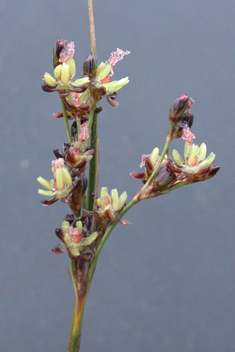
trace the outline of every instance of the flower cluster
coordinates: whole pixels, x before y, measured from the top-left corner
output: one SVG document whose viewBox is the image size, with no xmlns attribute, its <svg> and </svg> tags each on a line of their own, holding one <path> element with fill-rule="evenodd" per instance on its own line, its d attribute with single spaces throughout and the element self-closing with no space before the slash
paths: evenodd
<svg viewBox="0 0 235 352">
<path fill-rule="evenodd" d="M 206 180 L 212 177 L 218 172 L 219 168 L 213 165 L 215 157 L 215 153 L 210 153 L 210 155 L 206 158 L 207 149 L 206 144 L 202 143 L 200 147 L 192 143 L 195 136 L 190 130 L 193 120 L 193 115 L 188 111 L 193 103 L 193 99 L 186 95 L 182 95 L 174 101 L 171 106 L 169 115 L 170 123 L 173 124 L 172 132 L 168 132 L 170 142 L 174 138 L 182 137 L 186 141 L 184 149 L 184 160 L 175 148 L 172 153 L 173 158 L 167 154 L 161 158 L 158 148 L 154 148 L 151 154 L 147 155 L 142 155 L 142 162 L 139 167 L 145 166 L 145 172 L 141 173 L 132 172 L 130 176 L 142 180 L 144 184 L 147 183 L 147 185 L 137 193 L 136 199 L 138 200 L 156 197 L 162 194 L 164 194 L 176 188 L 192 183 Z"/>
<path fill-rule="evenodd" d="M 68 43 L 66 40 L 58 40 L 55 45 L 53 49 L 53 57 L 54 73 L 54 77 L 47 72 L 44 75 L 44 82 L 42 86 L 44 91 L 49 92 L 58 91 L 61 96 L 68 96 L 70 91 L 82 91 L 86 88 L 78 88 L 83 87 L 90 81 L 87 77 L 75 80 L 74 77 L 76 73 L 76 66 L 73 57 L 75 51 L 73 42 Z"/>
<path fill-rule="evenodd" d="M 211 168 L 215 158 L 215 155 L 212 151 L 210 154 L 206 159 L 207 150 L 206 143 L 202 143 L 199 148 L 199 146 L 194 144 L 190 145 L 191 144 L 187 142 L 185 143 L 184 152 L 184 160 L 178 152 L 175 148 L 172 152 L 173 157 L 176 163 L 182 171 L 186 173 L 193 174 L 199 173 L 209 167 Z"/>
<path fill-rule="evenodd" d="M 93 253 L 88 247 L 95 241 L 98 236 L 98 232 L 93 232 L 91 235 L 87 234 L 87 230 L 81 219 L 77 221 L 73 215 L 67 215 L 65 219 L 62 223 L 62 228 L 55 231 L 57 236 L 62 242 L 53 249 L 56 254 L 60 254 L 68 251 L 70 258 L 75 259 L 82 255 L 84 259 L 91 259 Z"/>
<path fill-rule="evenodd" d="M 86 211 L 86 204 L 89 208 L 86 198 L 87 179 L 85 175 L 87 164 L 93 157 L 95 146 L 91 141 L 90 137 L 94 112 L 96 115 L 103 109 L 96 106 L 102 98 L 106 97 L 108 102 L 115 107 L 119 104 L 115 102 L 117 92 L 130 81 L 128 77 L 115 81 L 111 81 L 115 64 L 131 52 L 120 49 L 113 52 L 106 62 L 102 62 L 98 65 L 93 54 L 88 55 L 83 64 L 83 77 L 76 79 L 76 66 L 73 58 L 75 50 L 74 43 L 63 40 L 58 40 L 53 49 L 53 62 L 54 72 L 53 76 L 47 72 L 44 75 L 42 89 L 47 92 L 58 92 L 62 102 L 63 113 L 53 113 L 56 118 L 65 117 L 66 130 L 69 142 L 63 144 L 61 154 L 57 148 L 54 152 L 57 159 L 52 161 L 53 180 L 48 180 L 39 176 L 38 181 L 46 190 L 39 189 L 38 193 L 51 199 L 41 201 L 44 206 L 50 205 L 59 200 L 68 204 L 74 216 L 67 216 L 62 225 L 62 229 L 57 229 L 56 234 L 63 242 L 53 250 L 57 253 L 68 251 L 71 258 L 76 258 L 85 252 L 84 248 L 94 242 L 98 235 L 102 236 L 106 229 L 111 223 L 119 221 L 117 217 L 124 206 L 127 196 L 125 191 L 119 198 L 117 190 L 112 190 L 109 197 L 106 187 L 101 189 L 101 195 L 94 207 L 94 212 Z M 81 217 L 82 203 L 86 221 L 85 228 Z M 69 128 L 69 120 L 74 120 Z M 124 220 L 122 223 L 128 224 Z"/>
<path fill-rule="evenodd" d="M 106 62 L 102 62 L 97 66 L 96 60 L 92 54 L 89 54 L 85 60 L 83 66 L 83 77 L 76 79 L 74 77 L 76 73 L 76 66 L 73 58 L 74 52 L 74 42 L 69 43 L 65 40 L 58 40 L 54 46 L 53 53 L 54 77 L 47 72 L 44 75 L 42 89 L 47 92 L 59 91 L 60 97 L 68 97 L 64 102 L 65 107 L 68 113 L 69 118 L 82 119 L 83 116 L 89 114 L 91 107 L 94 102 L 97 104 L 102 97 L 106 97 L 108 102 L 115 107 L 119 104 L 113 101 L 116 99 L 116 92 L 119 90 L 129 82 L 129 78 L 126 77 L 116 81 L 109 81 L 114 74 L 113 69 L 114 65 L 126 55 L 130 53 L 129 51 L 124 51 L 118 48 L 116 52 L 112 52 L 110 57 Z M 62 113 L 55 113 L 54 117 L 63 117 Z M 100 108 L 96 111 L 99 112 Z"/>
</svg>

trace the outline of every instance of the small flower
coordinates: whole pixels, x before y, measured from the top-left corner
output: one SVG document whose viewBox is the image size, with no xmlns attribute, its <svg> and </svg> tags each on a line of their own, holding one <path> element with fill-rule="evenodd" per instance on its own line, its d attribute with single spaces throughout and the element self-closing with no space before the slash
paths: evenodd
<svg viewBox="0 0 235 352">
<path fill-rule="evenodd" d="M 52 92 L 57 90 L 62 97 L 68 96 L 71 91 L 77 92 L 81 92 L 87 89 L 86 85 L 89 81 L 89 77 L 85 77 L 78 79 L 73 79 L 76 73 L 76 67 L 75 62 L 73 58 L 74 52 L 74 42 L 69 43 L 64 40 L 60 40 L 56 42 L 53 51 L 54 78 L 47 71 L 44 75 L 44 82 L 42 86 L 42 89 L 47 92 Z"/>
<path fill-rule="evenodd" d="M 72 225 L 70 221 L 65 220 L 62 224 L 62 229 L 58 229 L 56 230 L 56 234 L 62 241 L 66 247 L 68 251 L 70 258 L 75 259 L 76 259 L 85 251 L 86 247 L 88 247 L 95 241 L 98 236 L 98 232 L 95 232 L 91 233 L 93 234 L 87 235 L 86 231 L 84 231 L 83 227 L 82 222 L 81 220 L 77 221 L 73 224 Z M 59 247 L 57 246 L 56 247 L 53 251 L 57 253 L 61 253 L 62 251 L 59 252 L 55 250 Z M 61 245 L 60 243 L 59 248 L 61 249 Z"/>
<path fill-rule="evenodd" d="M 63 148 L 63 155 L 62 155 L 57 151 L 59 150 L 54 150 L 54 154 L 55 154 L 57 158 L 63 158 L 66 165 L 71 169 L 77 168 L 81 171 L 79 172 L 84 172 L 86 169 L 86 163 L 92 159 L 94 152 L 94 150 L 89 149 L 88 146 L 89 137 L 88 130 L 88 123 L 87 121 L 80 125 L 80 129 L 81 131 L 78 138 L 78 141 L 74 141 L 70 143 L 64 143 Z M 77 135 L 77 131 L 72 133 Z"/>
<path fill-rule="evenodd" d="M 72 209 L 74 205 L 73 202 L 73 196 L 74 198 L 73 192 L 78 192 L 81 197 L 84 193 L 86 188 L 86 180 L 85 176 L 81 174 L 79 175 L 74 175 L 72 179 L 69 170 L 64 166 L 64 162 L 63 158 L 59 158 L 59 159 L 52 161 L 52 171 L 54 175 L 54 179 L 49 181 L 40 176 L 37 181 L 46 188 L 49 190 L 43 190 L 39 189 L 38 193 L 44 196 L 48 196 L 53 198 L 47 200 L 41 201 L 44 206 L 50 205 L 54 203 L 59 200 L 66 203 L 70 203 L 69 204 Z M 77 199 L 75 203 L 78 203 Z"/>
<path fill-rule="evenodd" d="M 128 83 L 129 83 L 129 77 L 126 77 L 117 81 L 109 82 L 114 73 L 113 70 L 114 65 L 126 55 L 130 53 L 129 51 L 124 52 L 122 49 L 117 49 L 117 51 L 112 53 L 109 59 L 105 63 L 101 62 L 99 66 L 97 67 L 92 55 L 91 53 L 86 59 L 83 66 L 84 68 L 84 74 L 90 78 L 90 86 L 93 90 L 93 94 L 96 94 L 97 101 L 101 99 L 104 95 L 106 97 L 108 102 L 115 107 L 119 105 L 113 101 L 116 97 L 115 93 Z M 90 101 L 90 90 L 88 89 L 79 95 L 79 101 L 83 104 Z"/>
<path fill-rule="evenodd" d="M 211 168 L 215 158 L 215 154 L 212 152 L 206 159 L 207 148 L 205 143 L 202 143 L 200 146 L 193 144 L 192 145 L 188 142 L 185 143 L 184 152 L 184 159 L 182 158 L 178 152 L 174 149 L 172 152 L 173 157 L 176 163 L 181 169 L 182 171 L 187 173 L 194 174 L 199 172 L 207 168 Z"/>
<path fill-rule="evenodd" d="M 145 167 L 145 172 L 143 173 L 139 173 L 131 172 L 130 174 L 133 178 L 140 179 L 145 183 L 151 175 L 154 169 L 155 168 L 160 157 L 159 154 L 159 148 L 155 147 L 157 148 L 154 148 L 151 154 L 147 155 L 143 154 L 142 157 L 142 161 L 140 165 L 140 167 L 146 166 Z"/>
<path fill-rule="evenodd" d="M 69 172 L 64 166 L 64 160 L 61 158 L 56 160 L 52 161 L 52 171 L 54 175 L 54 179 L 50 181 L 48 181 L 44 178 L 40 177 L 37 179 L 39 183 L 49 190 L 50 191 L 46 191 L 39 189 L 38 192 L 40 194 L 46 196 L 54 196 L 57 191 L 60 192 L 66 189 L 67 190 L 72 184 L 72 180 L 71 176 Z"/>
<path fill-rule="evenodd" d="M 106 227 L 113 223 L 114 222 L 118 222 L 125 225 L 131 224 L 128 221 L 124 220 L 119 220 L 118 217 L 119 214 L 123 208 L 127 199 L 127 193 L 125 190 L 119 197 L 117 189 L 112 189 L 111 191 L 111 195 L 108 194 L 108 190 L 107 187 L 102 187 L 100 193 L 100 198 L 98 198 L 96 203 L 97 207 L 96 211 L 92 212 L 88 211 L 85 211 L 87 214 L 94 215 L 94 216 L 101 227 Z"/>
</svg>

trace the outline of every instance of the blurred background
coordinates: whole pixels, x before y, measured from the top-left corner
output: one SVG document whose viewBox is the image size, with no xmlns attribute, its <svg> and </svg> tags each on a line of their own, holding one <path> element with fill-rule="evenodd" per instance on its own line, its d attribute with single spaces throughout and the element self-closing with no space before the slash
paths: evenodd
<svg viewBox="0 0 235 352">
<path fill-rule="evenodd" d="M 85 309 L 81 351 L 112 352 L 202 352 L 233 351 L 235 343 L 235 252 L 234 223 L 234 96 L 235 87 L 234 1 L 150 0 L 119 0 L 115 2 L 102 0 L 94 1 L 98 62 L 106 60 L 117 47 L 132 52 L 115 66 L 115 80 L 129 75 L 130 83 L 118 92 L 119 107 L 114 109 L 103 99 L 103 111 L 99 116 L 99 134 L 101 146 L 101 168 L 100 185 L 127 191 L 129 201 L 141 186 L 141 182 L 130 177 L 130 171 L 140 172 L 141 155 L 150 153 L 156 145 L 162 150 L 168 126 L 168 112 L 172 101 L 184 92 L 196 101 L 191 110 L 194 115 L 193 131 L 197 145 L 206 142 L 209 154 L 212 150 L 216 155 L 215 165 L 222 166 L 219 172 L 212 180 L 181 188 L 167 195 L 137 204 L 125 217 L 133 224 L 128 227 L 118 225 L 107 242 L 100 257 Z M 81 77 L 83 61 L 90 52 L 88 13 L 86 1 L 43 0 L 39 1 L 1 0 L 0 7 L 1 44 L 0 49 L 1 99 L 1 139 L 2 147 L 0 168 L 1 218 L 0 280 L 1 284 L 0 317 L 0 351 L 39 352 L 66 351 L 74 296 L 73 290 L 66 268 L 69 264 L 67 253 L 58 257 L 50 250 L 59 243 L 53 230 L 60 226 L 69 209 L 60 202 L 45 209 L 40 203 L 36 178 L 40 176 L 51 179 L 52 150 L 61 147 L 66 138 L 63 120 L 53 118 L 52 113 L 62 111 L 57 93 L 46 93 L 41 90 L 42 78 L 46 71 L 52 73 L 52 49 L 57 38 L 75 42 L 75 60 L 77 64 L 77 77 Z M 172 147 L 183 153 L 183 139 L 172 142 Z"/>
</svg>

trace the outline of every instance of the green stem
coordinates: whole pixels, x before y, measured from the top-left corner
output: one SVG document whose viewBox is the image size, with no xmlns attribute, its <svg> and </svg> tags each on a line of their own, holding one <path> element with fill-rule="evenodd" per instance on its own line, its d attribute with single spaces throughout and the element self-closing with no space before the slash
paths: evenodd
<svg viewBox="0 0 235 352">
<path fill-rule="evenodd" d="M 77 119 L 76 119 L 77 133 L 77 142 L 79 140 L 79 136 L 81 132 L 80 126 L 81 124 L 81 120 Z"/>
<path fill-rule="evenodd" d="M 75 294 L 76 299 L 78 296 L 77 286 L 76 281 L 76 273 L 75 262 L 74 260 L 70 258 L 70 274 L 71 280 L 74 288 Z"/>
<path fill-rule="evenodd" d="M 174 123 L 170 122 L 169 126 L 169 130 L 167 135 L 166 140 L 161 156 L 158 161 L 158 162 L 151 175 L 147 181 L 141 189 L 137 194 L 143 194 L 146 189 L 147 189 L 149 185 L 156 176 L 160 166 L 168 150 L 170 144 L 172 140 L 172 133 L 174 125 Z"/>
<path fill-rule="evenodd" d="M 98 246 L 94 257 L 92 260 L 89 270 L 87 282 L 88 284 L 88 292 L 90 287 L 93 275 L 95 270 L 99 255 L 105 243 L 115 227 L 118 223 L 119 222 L 115 222 L 109 227 L 103 236 Z M 134 199 L 132 199 L 128 204 L 120 213 L 118 218 L 119 220 L 124 216 L 127 211 L 131 209 L 134 205 L 138 203 L 138 200 Z"/>
<path fill-rule="evenodd" d="M 82 323 L 84 307 L 86 299 L 86 295 L 85 297 L 79 299 L 75 299 L 74 307 L 73 311 L 71 327 L 70 328 L 70 332 L 67 352 L 78 352 L 80 348 L 81 336 Z"/>
<path fill-rule="evenodd" d="M 88 123 L 88 129 L 89 135 L 90 135 L 93 122 L 94 115 L 95 105 L 93 105 L 90 110 L 89 118 Z"/>
<path fill-rule="evenodd" d="M 67 112 L 64 106 L 64 104 L 65 98 L 61 98 L 61 102 L 63 115 L 64 119 L 65 126 L 67 137 L 69 144 L 71 141 L 70 131 L 69 128 L 68 117 Z"/>
<path fill-rule="evenodd" d="M 93 210 L 93 198 L 95 189 L 96 179 L 97 158 L 97 132 L 98 127 L 97 122 L 97 116 L 95 113 L 92 117 L 92 123 L 90 133 L 90 146 L 94 151 L 93 157 L 90 162 L 89 173 L 88 193 L 87 198 L 87 209 L 91 211 Z M 94 107 L 93 109 L 93 114 L 94 112 Z M 90 117 L 89 119 L 89 124 L 90 122 Z"/>
</svg>

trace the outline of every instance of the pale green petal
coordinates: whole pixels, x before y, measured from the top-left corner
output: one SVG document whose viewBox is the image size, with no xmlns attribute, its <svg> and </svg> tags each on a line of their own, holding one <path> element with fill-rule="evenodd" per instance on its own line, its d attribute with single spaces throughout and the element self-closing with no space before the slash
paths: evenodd
<svg viewBox="0 0 235 352">
<path fill-rule="evenodd" d="M 72 83 L 73 86 L 78 87 L 82 86 L 88 83 L 89 83 L 90 79 L 89 81 L 89 77 L 85 77 L 78 79 L 73 82 Z"/>
<path fill-rule="evenodd" d="M 108 188 L 106 187 L 102 187 L 100 191 L 100 198 L 104 197 L 102 196 L 107 196 L 108 194 Z"/>
<path fill-rule="evenodd" d="M 100 81 L 106 77 L 107 77 L 110 72 L 112 68 L 110 64 L 108 64 L 102 63 L 102 67 L 100 64 L 99 66 L 96 73 L 96 78 L 99 82 Z"/>
<path fill-rule="evenodd" d="M 121 210 L 125 203 L 127 199 L 127 193 L 125 190 L 120 196 L 118 202 L 118 207 L 117 209 L 118 211 Z"/>
<path fill-rule="evenodd" d="M 54 77 L 53 77 L 48 73 L 46 72 L 44 75 L 44 79 L 47 84 L 53 87 L 54 85 L 55 87 L 57 83 Z"/>
<path fill-rule="evenodd" d="M 77 221 L 76 224 L 76 226 L 80 232 L 82 229 L 82 222 L 81 221 Z"/>
<path fill-rule="evenodd" d="M 67 221 L 63 221 L 62 224 L 62 231 L 64 235 L 68 230 L 70 226 L 70 223 Z"/>
<path fill-rule="evenodd" d="M 94 242 L 98 235 L 98 234 L 99 233 L 95 232 L 93 233 L 89 236 L 87 238 L 83 238 L 80 243 L 83 246 L 88 246 L 92 243 Z"/>
<path fill-rule="evenodd" d="M 112 205 L 114 209 L 118 209 L 118 193 L 117 189 L 112 189 L 111 192 L 112 201 Z"/>
<path fill-rule="evenodd" d="M 104 83 L 103 85 L 106 89 L 106 92 L 109 93 L 118 91 L 120 89 L 128 83 L 129 83 L 129 77 L 126 77 L 118 81 L 113 81 L 108 83 Z"/>
<path fill-rule="evenodd" d="M 62 173 L 62 175 L 64 183 L 66 183 L 67 186 L 70 186 L 72 183 L 72 179 L 70 174 L 68 170 L 64 167 L 64 168 L 61 169 Z"/>
<path fill-rule="evenodd" d="M 59 78 L 61 74 L 62 67 L 61 63 L 60 65 L 56 66 L 54 70 L 54 76 L 57 78 Z"/>
<path fill-rule="evenodd" d="M 192 147 L 187 161 L 190 166 L 195 160 L 195 157 L 197 157 L 199 151 L 199 147 L 198 146 L 193 144 L 193 146 Z"/>
<path fill-rule="evenodd" d="M 201 162 L 200 163 L 199 165 L 200 169 L 204 168 L 211 165 L 214 160 L 216 155 L 212 152 L 206 159 Z"/>
<path fill-rule="evenodd" d="M 152 165 L 154 165 L 159 155 L 159 148 L 155 147 L 157 148 L 154 148 L 152 152 L 150 158 L 150 162 L 151 160 Z"/>
<path fill-rule="evenodd" d="M 184 148 L 184 158 L 187 159 L 190 153 L 191 149 L 191 145 L 187 142 L 186 141 Z"/>
<path fill-rule="evenodd" d="M 75 257 L 78 257 L 80 254 L 79 248 L 78 247 L 74 247 L 73 246 L 69 247 L 69 250 L 71 254 Z"/>
<path fill-rule="evenodd" d="M 204 160 L 206 156 L 207 151 L 207 147 L 205 143 L 202 143 L 200 146 L 198 154 L 198 156 L 200 160 Z"/>
<path fill-rule="evenodd" d="M 46 188 L 49 188 L 47 189 L 52 190 L 54 186 L 54 184 L 47 180 L 42 177 L 38 177 L 37 180 L 40 184 Z"/>
<path fill-rule="evenodd" d="M 79 95 L 79 99 L 81 103 L 85 103 L 88 97 L 89 93 L 89 89 L 86 89 L 85 92 L 84 92 Z"/>
<path fill-rule="evenodd" d="M 178 166 L 179 165 L 181 167 L 183 165 L 184 161 L 180 154 L 177 150 L 173 149 L 172 154 L 174 159 Z"/>
<path fill-rule="evenodd" d="M 51 191 L 47 191 L 39 189 L 38 192 L 40 194 L 44 196 L 52 196 L 55 194 Z"/>
<path fill-rule="evenodd" d="M 58 187 L 55 189 L 62 190 L 64 188 L 64 184 L 62 170 L 61 168 L 57 168 L 55 172 L 56 186 Z"/>
<path fill-rule="evenodd" d="M 68 59 L 67 63 L 69 67 L 70 71 L 70 76 L 73 77 L 75 76 L 76 72 L 76 65 L 74 60 L 73 58 L 69 60 Z"/>
<path fill-rule="evenodd" d="M 70 69 L 68 64 L 67 63 L 63 63 L 62 65 L 61 74 L 60 80 L 65 84 L 67 84 L 69 82 L 70 78 Z"/>
</svg>

